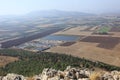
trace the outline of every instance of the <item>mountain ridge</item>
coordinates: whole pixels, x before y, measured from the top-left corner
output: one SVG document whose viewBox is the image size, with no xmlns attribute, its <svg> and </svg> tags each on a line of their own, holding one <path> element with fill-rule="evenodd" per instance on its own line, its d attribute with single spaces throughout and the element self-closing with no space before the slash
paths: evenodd
<svg viewBox="0 0 120 80">
<path fill-rule="evenodd" d="M 95 16 L 95 14 L 87 13 L 74 11 L 69 11 L 55 10 L 43 10 L 41 11 L 36 11 L 28 13 L 27 16 L 33 15 L 31 16 L 35 17 L 34 16 L 49 17 L 64 17 L 75 16 L 73 17 L 77 16 L 75 17 L 80 16 Z"/>
</svg>

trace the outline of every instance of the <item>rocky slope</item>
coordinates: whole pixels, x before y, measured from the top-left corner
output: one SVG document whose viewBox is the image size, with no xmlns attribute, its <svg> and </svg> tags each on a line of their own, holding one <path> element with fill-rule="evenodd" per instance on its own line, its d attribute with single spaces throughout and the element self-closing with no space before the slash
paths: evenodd
<svg viewBox="0 0 120 80">
<path fill-rule="evenodd" d="M 45 68 L 41 74 L 37 75 L 36 75 L 30 79 L 30 78 L 25 77 L 21 75 L 10 73 L 12 74 L 7 74 L 6 76 L 2 76 L 1 75 L 0 80 L 120 80 L 120 73 L 119 71 L 115 71 L 107 72 L 108 71 L 100 72 L 92 71 L 92 70 L 85 68 L 76 68 L 68 66 L 64 71 L 57 70 L 50 68 Z"/>
</svg>

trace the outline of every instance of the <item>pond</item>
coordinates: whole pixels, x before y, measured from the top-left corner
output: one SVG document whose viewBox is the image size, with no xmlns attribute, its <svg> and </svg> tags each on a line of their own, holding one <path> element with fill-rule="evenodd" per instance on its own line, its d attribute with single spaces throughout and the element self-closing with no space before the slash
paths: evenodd
<svg viewBox="0 0 120 80">
<path fill-rule="evenodd" d="M 50 40 L 54 40 L 67 41 L 75 41 L 79 39 L 81 37 L 77 36 L 65 35 L 50 35 L 45 37 L 42 39 Z"/>
</svg>

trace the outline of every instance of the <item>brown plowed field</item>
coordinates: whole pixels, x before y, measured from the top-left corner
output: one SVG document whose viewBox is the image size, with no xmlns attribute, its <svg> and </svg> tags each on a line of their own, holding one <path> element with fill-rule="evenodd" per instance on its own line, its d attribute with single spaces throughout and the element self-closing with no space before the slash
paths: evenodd
<svg viewBox="0 0 120 80">
<path fill-rule="evenodd" d="M 111 32 L 120 32 L 120 27 L 112 27 L 110 31 Z"/>
<path fill-rule="evenodd" d="M 44 37 L 51 34 L 59 31 L 63 29 L 64 28 L 55 28 L 53 29 L 52 29 L 45 31 L 41 33 L 41 32 L 34 35 L 32 35 L 30 36 L 17 39 L 11 40 L 1 43 L 3 45 L 0 47 L 5 48 L 9 48 L 15 46 L 17 46 L 26 42 L 32 41 L 32 40 Z"/>
<path fill-rule="evenodd" d="M 61 46 L 70 46 L 76 43 L 77 42 L 66 42 L 60 45 Z"/>
<path fill-rule="evenodd" d="M 120 43 L 120 37 L 112 37 L 98 36 L 89 36 L 81 40 L 83 42 L 87 42 L 96 43 L 100 43 L 96 46 L 99 47 L 109 49 L 111 49 L 115 47 L 116 45 Z"/>
</svg>

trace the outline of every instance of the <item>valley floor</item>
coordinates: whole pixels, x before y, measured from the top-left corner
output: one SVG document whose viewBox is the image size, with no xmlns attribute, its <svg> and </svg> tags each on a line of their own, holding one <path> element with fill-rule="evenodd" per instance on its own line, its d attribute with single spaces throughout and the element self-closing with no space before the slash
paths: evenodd
<svg viewBox="0 0 120 80">
<path fill-rule="evenodd" d="M 113 65 L 118 66 L 120 66 L 120 36 L 120 32 L 109 32 L 110 34 L 112 33 L 112 35 L 104 35 L 92 34 L 93 30 L 97 27 L 94 27 L 86 31 L 85 28 L 87 27 L 80 28 L 82 27 L 75 27 L 77 28 L 72 28 L 68 30 L 64 31 L 60 31 L 54 34 L 61 35 L 75 35 L 84 36 L 84 37 L 80 39 L 81 40 L 75 42 L 74 44 L 67 46 L 57 46 L 52 48 L 48 50 L 46 50 L 46 52 L 61 53 L 69 54 L 75 56 L 82 58 L 85 57 L 83 58 L 89 59 L 94 61 L 98 61 Z"/>
</svg>

